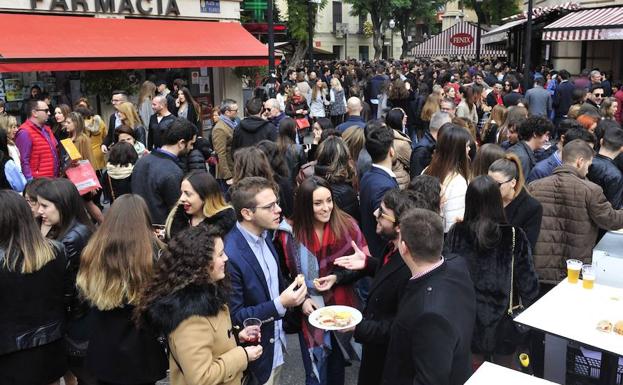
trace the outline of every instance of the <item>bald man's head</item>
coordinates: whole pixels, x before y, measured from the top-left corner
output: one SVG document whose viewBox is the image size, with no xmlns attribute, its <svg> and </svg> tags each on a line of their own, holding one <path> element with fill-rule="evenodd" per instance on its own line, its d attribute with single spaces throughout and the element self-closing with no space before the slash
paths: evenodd
<svg viewBox="0 0 623 385">
<path fill-rule="evenodd" d="M 358 116 L 361 114 L 362 108 L 361 100 L 359 98 L 355 97 L 350 97 L 347 102 L 347 106 L 348 114 L 350 115 L 354 115 Z"/>
</svg>

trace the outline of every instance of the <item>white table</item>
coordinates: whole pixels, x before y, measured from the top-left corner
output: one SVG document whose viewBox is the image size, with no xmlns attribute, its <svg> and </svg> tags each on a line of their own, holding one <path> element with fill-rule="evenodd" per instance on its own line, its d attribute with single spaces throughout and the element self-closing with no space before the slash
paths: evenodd
<svg viewBox="0 0 623 385">
<path fill-rule="evenodd" d="M 464 385 L 490 385 L 494 384 L 515 385 L 553 385 L 555 383 L 532 376 L 488 362 L 484 362 L 474 374 L 469 379 Z"/>
<path fill-rule="evenodd" d="M 608 320 L 613 323 L 623 319 L 623 289 L 597 284 L 592 290 L 584 289 L 580 280 L 577 284 L 569 284 L 565 279 L 549 292 L 518 316 L 515 320 L 520 323 L 569 340 L 573 340 L 596 348 L 604 352 L 602 363 L 602 383 L 612 383 L 612 369 L 616 380 L 617 356 L 623 356 L 623 336 L 613 333 L 604 333 L 597 330 L 596 326 L 600 320 Z M 604 379 L 607 374 L 609 381 Z"/>
</svg>

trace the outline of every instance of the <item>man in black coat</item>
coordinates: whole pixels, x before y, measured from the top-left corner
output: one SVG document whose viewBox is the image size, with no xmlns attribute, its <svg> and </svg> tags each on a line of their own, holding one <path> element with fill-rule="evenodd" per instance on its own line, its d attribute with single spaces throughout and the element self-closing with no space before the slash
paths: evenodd
<svg viewBox="0 0 623 385">
<path fill-rule="evenodd" d="M 620 154 L 623 149 L 623 130 L 615 126 L 614 122 L 612 127 L 607 127 L 601 140 L 601 145 L 598 154 L 594 156 L 592 164 L 589 169 L 587 177 L 590 181 L 601 186 L 605 195 L 607 200 L 611 203 L 614 209 L 620 209 L 623 205 L 623 175 L 613 160 Z"/>
<path fill-rule="evenodd" d="M 474 288 L 466 264 L 459 257 L 446 261 L 441 254 L 443 244 L 444 230 L 442 218 L 436 213 L 429 210 L 414 208 L 400 215 L 399 253 L 410 270 L 412 276 L 408 283 L 396 317 L 391 328 L 391 336 L 386 357 L 382 383 L 386 385 L 463 385 L 472 373 L 471 358 L 471 340 L 475 321 L 476 301 Z"/>
<path fill-rule="evenodd" d="M 110 115 L 108 123 L 108 129 L 106 137 L 103 138 L 102 143 L 101 150 L 105 153 L 109 152 L 107 148 L 114 144 L 114 135 L 116 128 L 122 125 L 122 123 L 116 108 L 120 104 L 128 101 L 128 95 L 126 91 L 120 90 L 115 90 L 112 94 L 111 104 L 113 105 L 114 110 L 113 114 Z"/>
<path fill-rule="evenodd" d="M 157 95 L 152 100 L 152 107 L 155 112 L 150 118 L 148 132 L 147 149 L 150 151 L 163 145 L 163 135 L 176 119 L 176 118 L 168 109 L 166 98 L 163 96 Z"/>
<path fill-rule="evenodd" d="M 554 96 L 553 104 L 555 112 L 555 121 L 556 125 L 564 118 L 566 117 L 570 107 L 573 103 L 573 91 L 575 88 L 575 84 L 570 80 L 570 75 L 568 71 L 563 69 L 558 74 L 561 80 L 561 81 L 556 90 Z"/>
<path fill-rule="evenodd" d="M 236 150 L 245 147 L 253 146 L 261 141 L 267 139 L 272 141 L 276 141 L 278 132 L 275 126 L 270 122 L 262 117 L 262 114 L 264 106 L 263 101 L 259 98 L 251 98 L 246 104 L 246 111 L 249 116 L 243 119 L 235 130 L 233 134 L 231 151 L 233 155 Z"/>
<path fill-rule="evenodd" d="M 429 130 L 424 132 L 424 136 L 422 138 L 415 146 L 412 152 L 410 160 L 410 174 L 411 178 L 414 178 L 422 173 L 423 171 L 431 162 L 433 153 L 435 149 L 438 132 L 441 126 L 452 121 L 449 113 L 440 111 L 433 114 L 430 121 Z"/>
<path fill-rule="evenodd" d="M 350 270 L 364 269 L 365 273 L 374 277 L 370 289 L 367 304 L 363 313 L 364 320 L 349 331 L 354 330 L 354 339 L 363 345 L 362 356 L 358 379 L 358 385 L 377 385 L 381 382 L 384 364 L 389 342 L 391 326 L 398 311 L 398 306 L 403 295 L 411 274 L 407 266 L 402 259 L 398 250 L 398 238 L 399 226 L 397 218 L 408 209 L 418 207 L 432 208 L 431 200 L 424 199 L 424 195 L 408 190 L 393 189 L 386 193 L 381 204 L 374 214 L 378 220 L 376 230 L 378 234 L 389 241 L 382 260 L 371 258 L 355 261 L 353 256 L 347 256 L 336 259 L 335 264 Z"/>
</svg>

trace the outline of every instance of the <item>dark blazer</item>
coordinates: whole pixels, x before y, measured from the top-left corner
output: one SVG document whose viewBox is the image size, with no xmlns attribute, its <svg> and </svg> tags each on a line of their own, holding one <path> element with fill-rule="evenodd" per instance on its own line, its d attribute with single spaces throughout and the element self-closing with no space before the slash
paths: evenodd
<svg viewBox="0 0 623 385">
<path fill-rule="evenodd" d="M 157 114 L 153 114 L 150 118 L 148 129 L 149 132 L 148 137 L 148 143 L 146 143 L 147 149 L 151 151 L 155 148 L 160 148 L 163 144 L 162 137 L 164 133 L 171 125 L 175 121 L 176 117 L 172 114 L 164 117 L 158 123 Z"/>
<path fill-rule="evenodd" d="M 511 224 L 522 229 L 525 233 L 531 246 L 531 250 L 534 250 L 540 230 L 543 211 L 543 208 L 540 202 L 531 196 L 524 188 L 505 208 L 506 220 Z"/>
<path fill-rule="evenodd" d="M 384 266 L 381 261 L 370 258 L 369 262 L 374 278 L 371 285 L 366 306 L 363 313 L 363 320 L 356 328 L 354 332 L 355 340 L 362 344 L 362 357 L 358 380 L 358 385 L 377 385 L 381 382 L 385 358 L 387 351 L 392 323 L 398 311 L 398 306 L 403 295 L 411 274 L 408 268 L 402 259 L 397 249 L 391 256 L 389 262 Z"/>
<path fill-rule="evenodd" d="M 157 334 L 144 324 L 138 329 L 132 318 L 133 306 L 127 306 L 106 311 L 101 311 L 96 308 L 92 309 L 89 344 L 86 359 L 86 365 L 89 370 L 98 380 L 113 383 L 152 383 L 165 377 L 168 366 L 168 361 L 163 347 L 157 339 Z"/>
<path fill-rule="evenodd" d="M 270 296 L 266 278 L 257 259 L 240 230 L 235 225 L 225 238 L 225 252 L 229 258 L 226 268 L 231 280 L 232 289 L 229 301 L 229 307 L 233 325 L 242 326 L 244 320 L 248 318 L 257 318 L 264 321 L 261 328 L 263 353 L 258 360 L 249 363 L 248 369 L 261 383 L 265 383 L 271 375 L 274 351 L 274 336 L 275 328 L 274 321 L 282 318 L 279 314 Z M 267 244 L 277 263 L 280 292 L 285 289 L 285 282 L 279 268 L 280 264 L 273 243 L 267 240 Z"/>
<path fill-rule="evenodd" d="M 107 134 L 103 139 L 102 144 L 107 145 L 105 146 L 109 147 L 113 144 L 114 140 L 114 132 L 116 128 L 115 126 L 116 120 L 116 113 L 112 113 L 109 118 L 107 130 Z"/>
<path fill-rule="evenodd" d="M 361 221 L 361 228 L 369 247 L 370 252 L 373 257 L 380 258 L 387 242 L 380 238 L 376 233 L 376 219 L 373 213 L 379 206 L 384 195 L 387 191 L 399 187 L 396 179 L 391 177 L 387 172 L 377 167 L 373 166 L 364 174 L 360 182 L 360 199 Z"/>
<path fill-rule="evenodd" d="M 555 116 L 559 119 L 567 115 L 569 109 L 573 102 L 572 94 L 575 88 L 575 84 L 570 81 L 564 81 L 559 84 L 555 92 L 554 97 L 553 104 L 555 111 Z"/>
<path fill-rule="evenodd" d="M 472 373 L 471 352 L 470 347 L 476 312 L 476 300 L 473 284 L 467 267 L 464 261 L 458 257 L 444 261 L 440 267 L 416 279 L 410 279 L 406 287 L 404 296 L 400 304 L 398 313 L 391 328 L 391 335 L 383 373 L 383 385 L 463 385 Z"/>
<path fill-rule="evenodd" d="M 429 131 L 425 131 L 421 140 L 415 145 L 410 158 L 410 175 L 412 179 L 420 175 L 423 171 L 430 163 L 432 159 L 432 156 L 436 146 L 436 141 Z"/>
<path fill-rule="evenodd" d="M 529 176 L 530 172 L 537 162 L 534 152 L 526 143 L 525 141 L 521 140 L 509 148 L 507 151 L 516 154 L 520 161 L 522 166 L 524 176 Z"/>
</svg>

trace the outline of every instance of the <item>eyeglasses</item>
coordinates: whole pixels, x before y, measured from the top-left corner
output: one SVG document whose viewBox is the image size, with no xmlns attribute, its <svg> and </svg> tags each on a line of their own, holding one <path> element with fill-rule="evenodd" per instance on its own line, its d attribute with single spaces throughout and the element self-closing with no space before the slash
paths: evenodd
<svg viewBox="0 0 623 385">
<path fill-rule="evenodd" d="M 273 212 L 279 207 L 279 200 L 278 200 L 263 206 L 257 206 L 249 208 L 252 210 L 258 209 L 262 209 L 267 210 Z"/>
<path fill-rule="evenodd" d="M 392 223 L 396 223 L 396 218 L 388 214 L 383 210 L 382 206 L 379 206 L 377 210 L 375 211 L 377 212 L 376 217 L 378 219 L 380 219 L 381 216 Z"/>
<path fill-rule="evenodd" d="M 124 100 L 116 99 L 111 99 L 112 104 L 113 103 L 117 103 L 116 102 L 118 103 L 123 101 Z"/>
<path fill-rule="evenodd" d="M 605 94 L 601 93 L 597 93 L 593 94 L 595 97 L 601 97 Z"/>
<path fill-rule="evenodd" d="M 238 112 L 238 109 L 228 109 L 228 111 L 233 112 Z"/>
<path fill-rule="evenodd" d="M 35 111 L 44 112 L 48 113 L 50 111 L 49 108 L 45 108 L 47 109 L 35 109 Z"/>
<path fill-rule="evenodd" d="M 513 180 L 514 179 L 516 178 L 511 178 L 503 182 L 496 182 L 499 188 L 503 187 L 501 186 Z"/>
</svg>

